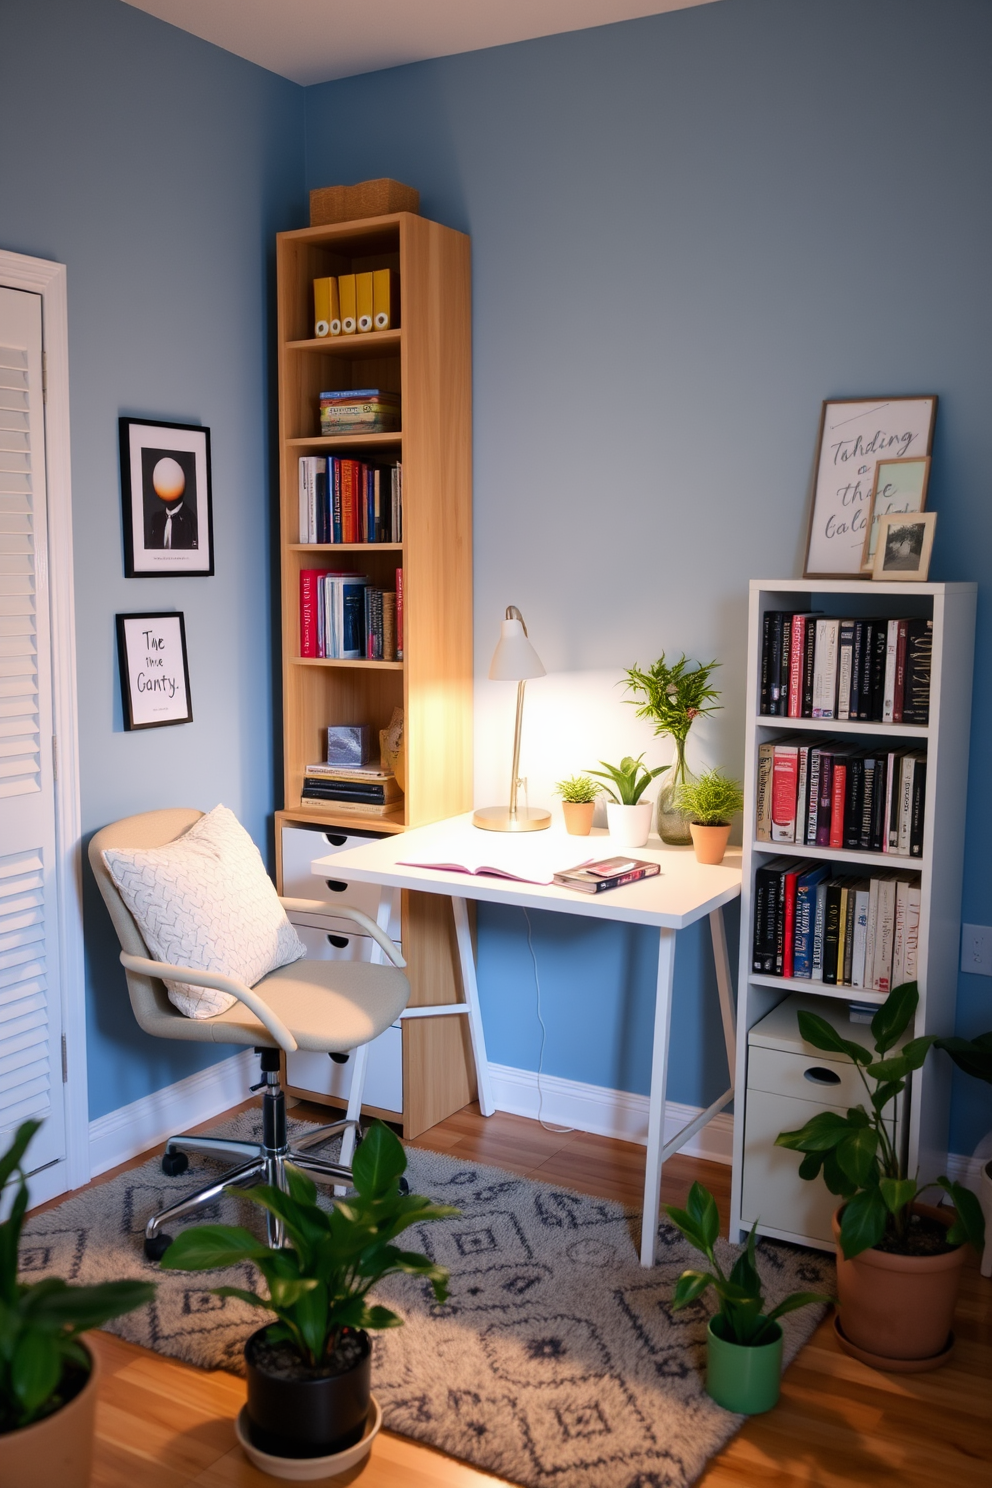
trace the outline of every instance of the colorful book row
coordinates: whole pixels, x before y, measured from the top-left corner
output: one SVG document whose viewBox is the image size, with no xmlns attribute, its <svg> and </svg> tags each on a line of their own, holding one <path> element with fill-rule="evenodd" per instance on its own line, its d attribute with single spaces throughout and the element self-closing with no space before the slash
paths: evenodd
<svg viewBox="0 0 992 1488">
<path fill-rule="evenodd" d="M 300 573 L 300 657 L 306 658 L 356 660 L 363 659 L 390 661 L 403 659 L 402 569 L 396 569 L 396 591 L 386 591 L 372 584 L 366 576 L 348 572 L 306 569 Z"/>
<path fill-rule="evenodd" d="M 921 618 L 857 619 L 825 617 L 815 612 L 766 611 L 763 617 L 759 710 L 765 716 L 928 725 L 933 626 L 932 620 Z"/>
<path fill-rule="evenodd" d="M 402 464 L 374 465 L 334 456 L 302 456 L 299 461 L 299 542 L 307 543 L 402 542 Z"/>
<path fill-rule="evenodd" d="M 791 737 L 759 745 L 755 829 L 757 841 L 893 854 L 904 857 L 923 856 L 927 758 L 924 751 L 906 748 L 892 750 L 861 748 L 835 740 L 813 745 L 805 738 Z"/>
<path fill-rule="evenodd" d="M 314 312 L 314 337 L 319 338 L 385 331 L 399 326 L 399 276 L 394 270 L 383 269 L 363 273 L 315 278 L 313 282 Z"/>
<path fill-rule="evenodd" d="M 401 400 L 399 394 L 375 388 L 325 391 L 319 394 L 319 416 L 321 437 L 327 437 L 398 432 L 401 427 Z"/>
<path fill-rule="evenodd" d="M 755 875 L 752 968 L 755 973 L 888 993 L 891 988 L 916 978 L 921 900 L 919 875 L 901 876 L 889 871 L 869 879 L 831 875 L 830 864 L 779 858 L 758 869 Z"/>
</svg>

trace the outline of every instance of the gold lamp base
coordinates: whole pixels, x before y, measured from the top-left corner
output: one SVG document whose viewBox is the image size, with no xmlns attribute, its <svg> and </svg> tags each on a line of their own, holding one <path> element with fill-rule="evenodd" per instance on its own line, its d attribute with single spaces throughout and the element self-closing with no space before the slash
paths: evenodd
<svg viewBox="0 0 992 1488">
<path fill-rule="evenodd" d="M 551 812 L 536 808 L 518 808 L 513 812 L 507 807 L 491 807 L 479 809 L 473 813 L 473 825 L 486 830 L 506 832 L 527 832 L 543 830 L 549 828 L 551 823 Z"/>
</svg>

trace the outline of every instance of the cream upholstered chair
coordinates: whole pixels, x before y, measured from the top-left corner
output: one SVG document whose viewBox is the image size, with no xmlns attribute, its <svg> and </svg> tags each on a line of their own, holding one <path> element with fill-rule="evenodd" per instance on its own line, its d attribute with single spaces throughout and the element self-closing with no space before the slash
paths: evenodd
<svg viewBox="0 0 992 1488">
<path fill-rule="evenodd" d="M 172 1177 L 186 1169 L 190 1152 L 242 1159 L 236 1167 L 214 1182 L 154 1215 L 146 1224 L 144 1246 L 148 1259 L 159 1259 L 171 1241 L 166 1225 L 216 1200 L 226 1186 L 247 1187 L 262 1181 L 284 1188 L 287 1159 L 319 1181 L 341 1187 L 351 1181 L 350 1167 L 362 1097 L 368 1044 L 393 1023 L 408 1003 L 410 991 L 400 950 L 368 916 L 346 905 L 335 904 L 335 915 L 351 919 L 374 941 L 391 964 L 298 960 L 269 973 L 251 988 L 231 977 L 151 960 L 139 929 L 103 860 L 104 849 L 158 848 L 181 837 L 204 813 L 192 808 L 177 808 L 134 815 L 103 828 L 91 839 L 88 858 L 118 935 L 132 1009 L 141 1029 L 156 1037 L 254 1047 L 261 1057 L 263 1108 L 263 1134 L 260 1143 L 180 1134 L 168 1140 L 162 1160 L 163 1170 Z M 280 1053 L 299 1049 L 341 1056 L 356 1051 L 347 1118 L 287 1142 L 284 1094 L 279 1083 Z M 187 1018 L 169 1001 L 163 978 L 227 992 L 239 1000 L 226 1011 L 207 1018 Z M 341 1162 L 335 1164 L 308 1151 L 338 1132 L 342 1134 Z M 287 910 L 327 912 L 323 902 L 282 898 Z M 282 1226 L 267 1213 L 268 1239 L 272 1244 L 282 1244 Z"/>
</svg>

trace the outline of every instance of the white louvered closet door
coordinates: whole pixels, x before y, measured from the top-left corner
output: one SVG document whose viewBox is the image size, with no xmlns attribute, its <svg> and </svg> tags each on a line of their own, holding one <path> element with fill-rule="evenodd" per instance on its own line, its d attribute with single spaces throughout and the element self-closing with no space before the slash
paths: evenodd
<svg viewBox="0 0 992 1488">
<path fill-rule="evenodd" d="M 48 582 L 41 296 L 0 287 L 0 1151 L 9 1132 L 28 1116 L 45 1121 L 28 1154 L 32 1172 L 65 1157 L 61 1003 L 59 974 L 51 667 Z"/>
</svg>

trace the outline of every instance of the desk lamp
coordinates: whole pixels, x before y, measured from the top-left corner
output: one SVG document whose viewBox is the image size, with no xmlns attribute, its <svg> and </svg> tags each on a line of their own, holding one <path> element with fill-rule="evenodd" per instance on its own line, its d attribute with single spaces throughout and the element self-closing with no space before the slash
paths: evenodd
<svg viewBox="0 0 992 1488">
<path fill-rule="evenodd" d="M 506 608 L 506 617 L 501 623 L 501 635 L 492 659 L 488 675 L 491 680 L 514 680 L 518 681 L 514 742 L 509 806 L 481 808 L 473 813 L 473 825 L 487 830 L 511 832 L 535 831 L 549 828 L 551 820 L 550 812 L 536 808 L 518 807 L 519 764 L 525 684 L 527 679 L 545 676 L 545 669 L 528 638 L 526 627 L 519 609 L 511 605 Z"/>
</svg>

